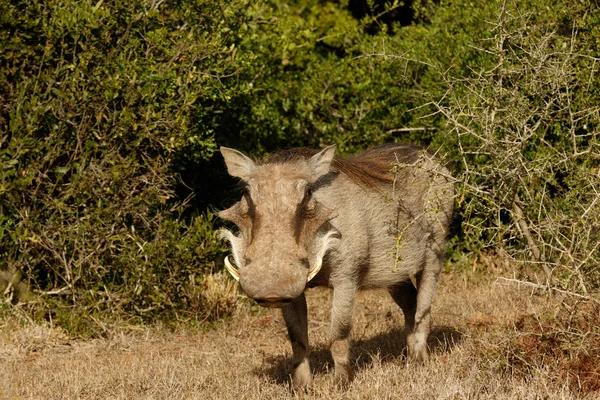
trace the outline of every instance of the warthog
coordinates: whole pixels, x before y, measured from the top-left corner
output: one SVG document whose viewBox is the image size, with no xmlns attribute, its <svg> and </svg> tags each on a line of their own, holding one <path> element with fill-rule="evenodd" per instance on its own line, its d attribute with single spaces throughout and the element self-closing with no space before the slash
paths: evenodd
<svg viewBox="0 0 600 400">
<path fill-rule="evenodd" d="M 430 330 L 430 309 L 444 257 L 447 232 L 453 208 L 454 191 L 447 171 L 427 150 L 411 145 L 392 144 L 376 147 L 348 159 L 334 158 L 335 146 L 330 146 L 319 152 L 306 149 L 289 150 L 273 155 L 264 163 L 257 163 L 238 151 L 225 147 L 221 149 L 229 174 L 242 180 L 245 190 L 242 199 L 230 208 L 219 213 L 220 218 L 231 221 L 240 228 L 238 235 L 222 229 L 222 236 L 229 241 L 237 269 L 226 256 L 225 263 L 228 270 L 239 282 L 244 292 L 262 306 L 281 308 L 292 346 L 294 367 L 292 382 L 295 389 L 309 385 L 311 379 L 308 356 L 307 306 L 304 292 L 306 287 L 321 285 L 333 288 L 330 339 L 330 348 L 335 364 L 335 380 L 342 385 L 349 383 L 354 375 L 348 359 L 352 312 L 358 290 L 385 288 L 404 312 L 409 360 L 419 362 L 427 361 L 427 340 Z"/>
</svg>

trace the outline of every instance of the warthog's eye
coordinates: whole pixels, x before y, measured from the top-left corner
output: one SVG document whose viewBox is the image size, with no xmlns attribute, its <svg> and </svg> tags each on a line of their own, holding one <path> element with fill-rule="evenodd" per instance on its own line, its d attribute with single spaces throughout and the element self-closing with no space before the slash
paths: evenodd
<svg viewBox="0 0 600 400">
<path fill-rule="evenodd" d="M 305 204 L 309 202 L 312 198 L 312 194 L 313 194 L 311 189 L 307 187 L 305 190 L 304 198 L 303 199 L 303 203 Z"/>
<path fill-rule="evenodd" d="M 315 216 L 316 212 L 316 202 L 312 196 L 312 191 L 308 188 L 307 188 L 303 199 L 301 207 L 302 211 L 302 216 L 306 218 L 311 218 Z"/>
<path fill-rule="evenodd" d="M 252 210 L 253 204 L 250 194 L 247 189 L 243 192 L 243 196 L 241 200 L 240 201 L 240 208 L 239 210 L 241 215 L 246 216 L 250 215 Z"/>
</svg>

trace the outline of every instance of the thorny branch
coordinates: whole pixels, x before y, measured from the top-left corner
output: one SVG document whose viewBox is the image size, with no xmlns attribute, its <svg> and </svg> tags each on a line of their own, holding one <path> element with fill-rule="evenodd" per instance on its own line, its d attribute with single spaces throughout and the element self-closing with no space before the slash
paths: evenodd
<svg viewBox="0 0 600 400">
<path fill-rule="evenodd" d="M 494 38 L 479 49 L 494 62 L 487 70 L 474 72 L 469 76 L 456 77 L 431 62 L 411 58 L 408 53 L 396 55 L 374 50 L 365 56 L 416 63 L 437 72 L 448 89 L 442 99 L 432 99 L 429 105 L 446 120 L 448 140 L 444 151 L 453 154 L 459 170 L 455 175 L 466 240 L 480 245 L 482 250 L 492 248 L 520 263 L 526 269 L 543 270 L 545 282 L 528 284 L 591 299 L 590 287 L 598 288 L 600 257 L 600 109 L 597 103 L 581 102 L 582 97 L 593 98 L 591 81 L 598 79 L 597 57 L 580 51 L 577 29 L 573 28 L 570 37 L 561 37 L 556 29 L 529 25 L 530 21 L 508 0 L 504 0 L 497 20 L 493 25 Z M 559 43 L 567 43 L 568 48 L 560 47 Z"/>
</svg>

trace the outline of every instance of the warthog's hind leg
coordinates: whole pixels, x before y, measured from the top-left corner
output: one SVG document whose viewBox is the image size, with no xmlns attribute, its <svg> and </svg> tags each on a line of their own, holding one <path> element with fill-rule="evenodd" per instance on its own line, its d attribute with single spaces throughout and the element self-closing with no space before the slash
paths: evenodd
<svg viewBox="0 0 600 400">
<path fill-rule="evenodd" d="M 426 256 L 426 267 L 417 277 L 417 305 L 415 315 L 415 325 L 413 333 L 408 335 L 407 340 L 409 361 L 421 363 L 427 362 L 428 358 L 427 340 L 431 329 L 431 306 L 435 292 L 437 288 L 440 270 L 443 263 L 443 250 L 434 251 L 430 248 Z"/>
<path fill-rule="evenodd" d="M 302 294 L 282 309 L 283 315 L 288 331 L 289 338 L 291 342 L 293 354 L 293 365 L 294 369 L 292 377 L 292 386 L 295 390 L 304 388 L 310 384 L 311 380 L 311 376 L 308 357 L 308 332 L 306 295 Z"/>
<path fill-rule="evenodd" d="M 405 330 L 407 335 L 413 334 L 415 326 L 415 317 L 417 306 L 417 290 L 410 280 L 393 286 L 388 290 L 393 299 L 403 311 L 405 320 Z"/>
<path fill-rule="evenodd" d="M 354 378 L 354 373 L 349 361 L 349 347 L 352 317 L 355 299 L 357 290 L 355 286 L 350 284 L 346 285 L 339 285 L 334 287 L 332 304 L 330 349 L 335 365 L 335 380 L 338 385 L 345 388 Z"/>
<path fill-rule="evenodd" d="M 414 328 L 413 332 L 408 334 L 407 338 L 408 354 L 408 358 L 409 362 L 424 363 L 428 362 L 428 356 L 427 341 L 431 327 L 431 305 L 437 285 L 439 271 L 430 271 L 424 270 L 417 278 L 417 303 L 415 315 Z"/>
<path fill-rule="evenodd" d="M 427 339 L 430 329 L 430 312 L 431 296 L 426 296 L 427 292 L 432 294 L 432 290 L 424 290 L 423 285 L 424 281 L 430 287 L 430 279 L 423 279 L 423 273 L 417 274 L 417 283 L 419 290 L 413 286 L 412 282 L 408 281 L 397 285 L 389 289 L 391 296 L 403 311 L 405 319 L 405 330 L 407 335 L 408 361 L 411 362 L 423 363 L 427 361 L 428 356 L 427 351 Z"/>
</svg>

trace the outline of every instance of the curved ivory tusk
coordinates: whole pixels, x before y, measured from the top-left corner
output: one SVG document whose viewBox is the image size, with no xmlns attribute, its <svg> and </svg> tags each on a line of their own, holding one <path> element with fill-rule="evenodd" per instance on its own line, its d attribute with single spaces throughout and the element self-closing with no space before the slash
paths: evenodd
<svg viewBox="0 0 600 400">
<path fill-rule="evenodd" d="M 232 276 L 236 281 L 239 281 L 240 277 L 239 271 L 231 264 L 229 260 L 229 256 L 226 256 L 224 259 L 226 269 Z"/>
<path fill-rule="evenodd" d="M 308 282 L 314 278 L 318 273 L 321 269 L 323 264 L 323 259 L 327 251 L 332 247 L 339 241 L 340 237 L 339 232 L 335 230 L 331 230 L 324 235 L 320 237 L 321 243 L 321 248 L 317 254 L 315 266 L 309 270 L 307 281 Z"/>
<path fill-rule="evenodd" d="M 308 282 L 314 278 L 318 273 L 320 270 L 322 266 L 322 259 L 319 259 L 314 267 L 310 270 L 307 278 L 307 282 Z"/>
</svg>

